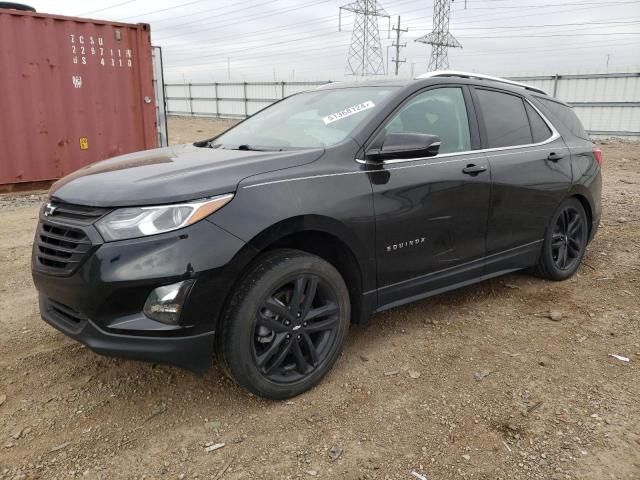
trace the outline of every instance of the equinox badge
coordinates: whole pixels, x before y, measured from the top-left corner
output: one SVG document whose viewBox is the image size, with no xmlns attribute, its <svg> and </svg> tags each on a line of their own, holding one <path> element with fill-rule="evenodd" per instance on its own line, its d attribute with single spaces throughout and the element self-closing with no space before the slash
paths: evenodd
<svg viewBox="0 0 640 480">
<path fill-rule="evenodd" d="M 385 250 L 388 252 L 394 251 L 408 247 L 417 246 L 422 244 L 426 242 L 426 237 L 420 237 L 408 241 L 400 242 L 395 244 L 387 245 Z"/>
</svg>

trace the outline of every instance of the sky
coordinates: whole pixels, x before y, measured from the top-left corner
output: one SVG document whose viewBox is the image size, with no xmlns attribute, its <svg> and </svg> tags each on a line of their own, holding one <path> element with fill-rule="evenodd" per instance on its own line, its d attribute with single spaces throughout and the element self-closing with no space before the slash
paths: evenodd
<svg viewBox="0 0 640 480">
<path fill-rule="evenodd" d="M 153 44 L 162 47 L 166 82 L 263 81 L 344 80 L 355 14 L 343 11 L 339 32 L 339 7 L 356 0 L 175 0 L 19 0 L 36 8 L 39 12 L 136 23 L 150 23 Z M 640 0 L 451 0 L 450 31 L 463 47 L 449 49 L 450 69 L 506 76 L 511 75 L 621 71 L 637 71 L 640 64 Z M 407 44 L 400 52 L 399 76 L 408 78 L 426 72 L 432 46 L 414 41 L 432 30 L 433 0 L 378 0 L 378 4 L 391 16 L 377 18 L 385 69 L 393 75 L 395 32 L 390 30 L 400 16 L 402 28 L 409 29 L 401 34 L 400 44 Z"/>
</svg>

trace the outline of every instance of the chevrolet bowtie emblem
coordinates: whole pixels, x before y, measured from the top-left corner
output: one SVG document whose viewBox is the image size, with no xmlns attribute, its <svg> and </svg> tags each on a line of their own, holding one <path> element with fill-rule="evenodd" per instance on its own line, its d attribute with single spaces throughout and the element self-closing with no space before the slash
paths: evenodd
<svg viewBox="0 0 640 480">
<path fill-rule="evenodd" d="M 50 203 L 48 203 L 45 207 L 44 212 L 44 216 L 48 216 L 46 217 L 53 215 L 57 208 L 57 207 L 53 205 Z"/>
</svg>

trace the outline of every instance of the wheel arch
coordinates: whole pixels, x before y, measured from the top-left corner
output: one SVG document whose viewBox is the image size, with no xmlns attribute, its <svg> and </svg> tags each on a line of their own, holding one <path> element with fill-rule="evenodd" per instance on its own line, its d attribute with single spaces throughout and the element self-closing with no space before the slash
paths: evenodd
<svg viewBox="0 0 640 480">
<path fill-rule="evenodd" d="M 253 266 L 257 258 L 263 253 L 280 248 L 296 249 L 318 256 L 334 266 L 342 276 L 349 290 L 352 314 L 352 323 L 365 324 L 376 306 L 375 283 L 375 261 L 357 256 L 355 252 L 366 252 L 366 247 L 363 242 L 356 238 L 346 226 L 332 218 L 316 215 L 307 215 L 290 218 L 279 222 L 256 234 L 235 256 L 235 279 L 227 294 L 226 306 L 241 280 Z M 225 307 L 222 314 L 226 311 Z"/>
<path fill-rule="evenodd" d="M 588 238 L 591 239 L 593 231 L 594 210 L 593 201 L 591 198 L 591 194 L 587 188 L 581 185 L 574 185 L 569 193 L 568 198 L 576 198 L 580 202 L 584 209 L 587 215 L 588 229 L 589 233 Z"/>
</svg>

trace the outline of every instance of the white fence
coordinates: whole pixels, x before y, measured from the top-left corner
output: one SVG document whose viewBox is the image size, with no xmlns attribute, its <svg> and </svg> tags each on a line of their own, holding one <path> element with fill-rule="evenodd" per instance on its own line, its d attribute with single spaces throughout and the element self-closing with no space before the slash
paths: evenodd
<svg viewBox="0 0 640 480">
<path fill-rule="evenodd" d="M 640 139 L 640 72 L 636 73 L 606 73 L 526 76 L 511 78 L 544 89 L 547 93 L 572 105 L 589 133 L 594 136 L 603 137 L 627 137 L 631 139 Z M 165 84 L 165 91 L 168 115 L 210 116 L 224 118 L 243 118 L 254 113 L 280 99 L 297 92 L 314 88 L 327 82 L 245 82 L 241 83 L 209 83 Z"/>
<path fill-rule="evenodd" d="M 230 83 L 200 83 L 178 84 L 165 84 L 165 90 L 167 105 L 167 114 L 174 115 L 212 116 L 226 118 L 243 118 L 256 112 L 276 101 L 292 94 L 314 88 L 328 82 L 270 82 Z"/>
</svg>

